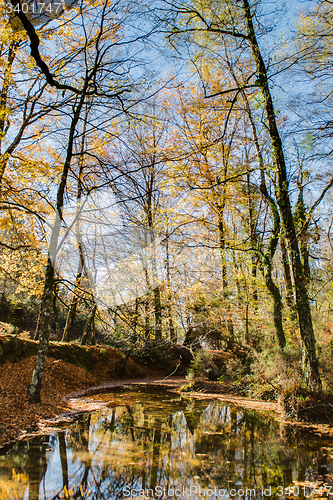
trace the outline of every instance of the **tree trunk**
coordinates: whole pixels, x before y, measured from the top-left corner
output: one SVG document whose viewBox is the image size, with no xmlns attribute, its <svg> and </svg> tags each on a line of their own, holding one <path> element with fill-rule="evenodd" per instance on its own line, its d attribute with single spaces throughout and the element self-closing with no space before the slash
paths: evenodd
<svg viewBox="0 0 333 500">
<path fill-rule="evenodd" d="M 94 305 L 91 310 L 90 314 L 86 323 L 84 331 L 82 335 L 81 341 L 81 345 L 86 345 L 87 343 L 88 336 L 92 326 L 93 326 L 94 318 L 97 308 L 97 307 L 98 306 Z"/>
<path fill-rule="evenodd" d="M 259 84 L 263 94 L 264 104 L 268 125 L 268 129 L 271 140 L 275 165 L 277 176 L 277 201 L 279 208 L 283 228 L 292 258 L 291 265 L 295 280 L 296 294 L 296 302 L 301 336 L 304 348 L 304 361 L 303 366 L 305 379 L 310 389 L 318 390 L 322 390 L 322 385 L 319 372 L 319 364 L 316 352 L 316 342 L 314 334 L 309 299 L 304 278 L 296 232 L 290 202 L 285 161 L 282 144 L 277 125 L 274 107 L 269 87 L 266 68 L 260 52 L 252 21 L 252 16 L 248 0 L 243 0 L 243 4 L 248 32 L 248 39 L 257 68 Z"/>
<path fill-rule="evenodd" d="M 273 280 L 271 274 L 271 270 L 265 269 L 263 271 L 266 286 L 271 295 L 273 299 L 274 306 L 273 310 L 273 314 L 275 330 L 278 342 L 281 349 L 283 350 L 286 344 L 286 341 L 283 326 L 282 306 L 282 302 L 281 295 L 279 289 Z"/>
<path fill-rule="evenodd" d="M 234 267 L 234 277 L 236 286 L 237 294 L 237 302 L 239 307 L 241 307 L 243 303 L 243 299 L 241 291 L 241 286 L 239 278 L 239 270 L 238 263 L 237 263 L 235 250 L 233 250 L 232 255 Z"/>
<path fill-rule="evenodd" d="M 16 51 L 21 41 L 12 41 L 9 47 L 8 56 L 6 63 L 4 65 L 5 69 L 3 79 L 3 83 L 2 88 L 0 94 L 0 108 L 1 112 L 0 117 L 0 192 L 1 190 L 2 182 L 9 156 L 8 154 L 2 154 L 1 148 L 3 139 L 6 134 L 5 128 L 8 118 L 9 111 L 8 106 L 8 94 L 12 79 L 11 75 L 12 67 L 15 57 Z"/>
<path fill-rule="evenodd" d="M 56 291 L 54 288 L 53 297 L 53 307 L 54 321 L 56 333 L 57 340 L 59 340 L 60 342 L 61 336 L 61 332 L 60 327 L 58 310 L 57 305 L 57 298 Z"/>
<path fill-rule="evenodd" d="M 283 326 L 283 319 L 282 310 L 283 306 L 280 292 L 272 277 L 272 263 L 277 247 L 280 230 L 280 219 L 277 207 L 275 201 L 268 193 L 266 184 L 263 159 L 258 139 L 255 125 L 246 96 L 244 98 L 246 105 L 248 115 L 252 129 L 260 171 L 260 190 L 263 197 L 271 210 L 273 222 L 272 233 L 267 246 L 266 251 L 262 254 L 259 241 L 255 230 L 255 226 L 253 218 L 252 201 L 249 205 L 250 235 L 250 239 L 252 246 L 257 248 L 257 255 L 259 262 L 259 266 L 265 281 L 266 286 L 273 300 L 273 316 L 275 331 L 279 346 L 283 350 L 286 344 L 286 341 Z M 250 196 L 250 175 L 248 170 L 247 177 L 248 196 Z M 247 163 L 248 163 L 247 153 L 246 155 Z"/>
<path fill-rule="evenodd" d="M 41 301 L 38 313 L 37 323 L 36 324 L 36 328 L 35 332 L 33 336 L 33 340 L 39 340 L 40 328 L 41 311 L 42 307 L 42 301 Z"/>
<path fill-rule="evenodd" d="M 250 240 L 252 246 L 256 244 L 256 226 L 254 216 L 254 212 L 252 196 L 250 186 L 250 173 L 247 169 L 247 196 L 248 202 L 249 220 Z M 251 274 L 253 279 L 252 284 L 252 294 L 254 305 L 254 309 L 257 310 L 258 306 L 258 293 L 256 281 L 257 273 L 257 258 L 253 252 L 251 255 Z M 248 154 L 247 156 L 246 146 L 245 148 L 247 165 L 249 165 Z"/>
<path fill-rule="evenodd" d="M 144 300 L 144 328 L 145 342 L 149 342 L 150 338 L 150 319 L 149 300 L 149 294 L 147 294 Z"/>
<path fill-rule="evenodd" d="M 95 314 L 94 314 L 92 319 L 91 330 L 92 330 L 91 343 L 92 345 L 96 345 L 96 336 L 95 319 Z M 95 313 L 97 309 L 98 308 L 96 308 Z"/>
<path fill-rule="evenodd" d="M 80 227 L 80 219 L 79 215 L 81 210 L 81 203 L 83 188 L 82 180 L 84 171 L 84 154 L 86 147 L 86 127 L 90 109 L 89 104 L 86 108 L 85 113 L 83 131 L 81 141 L 78 181 L 77 202 L 75 229 L 77 243 L 79 256 L 79 261 L 72 298 L 69 309 L 63 334 L 62 341 L 67 342 L 71 342 L 71 334 L 77 306 L 79 299 L 79 290 L 84 267 L 84 257 L 82 245 L 82 241 Z"/>
<path fill-rule="evenodd" d="M 6 317 L 5 311 L 5 307 L 7 302 L 6 298 L 7 284 L 7 275 L 5 275 L 4 278 L 3 282 L 3 286 L 1 295 L 0 310 L 0 315 L 1 321 L 5 321 Z"/>
<path fill-rule="evenodd" d="M 249 304 L 247 301 L 245 312 L 245 341 L 247 345 L 250 345 L 250 340 L 249 323 L 249 313 L 248 315 L 249 308 Z"/>
<path fill-rule="evenodd" d="M 161 296 L 160 287 L 158 286 L 153 290 L 154 296 L 154 305 L 155 327 L 155 340 L 161 340 L 162 338 L 162 319 L 161 300 Z"/>
<path fill-rule="evenodd" d="M 29 399 L 40 404 L 40 394 L 43 380 L 47 357 L 51 320 L 51 314 L 53 302 L 54 270 L 50 257 L 48 257 L 44 286 L 41 308 L 39 327 L 40 329 L 40 334 L 38 352 L 35 366 L 31 382 L 28 391 Z"/>
<path fill-rule="evenodd" d="M 286 301 L 291 313 L 292 320 L 295 321 L 297 318 L 295 307 L 294 293 L 292 279 L 290 269 L 288 254 L 283 234 L 280 238 L 281 258 L 284 280 L 286 292 Z"/>
<path fill-rule="evenodd" d="M 73 296 L 70 304 L 65 326 L 63 333 L 62 340 L 64 342 L 70 342 L 71 338 L 71 334 L 74 320 L 77 306 L 79 299 L 78 289 L 80 285 L 82 274 L 81 262 L 77 273 L 74 287 Z"/>
<path fill-rule="evenodd" d="M 28 389 L 29 400 L 40 403 L 40 395 L 47 357 L 51 322 L 51 315 L 53 300 L 54 278 L 55 271 L 50 254 L 48 258 L 45 277 L 43 296 L 41 302 L 39 328 L 39 345 L 35 368 L 33 374 L 31 383 Z M 56 218 L 52 230 L 50 242 L 50 248 L 55 260 L 57 249 L 61 226 L 64 197 L 68 174 L 73 154 L 74 140 L 74 135 L 84 101 L 86 86 L 83 94 L 80 98 L 78 103 L 74 111 L 74 115 L 71 123 L 67 147 L 66 158 L 64 164 L 61 178 L 58 189 L 57 195 Z"/>
<path fill-rule="evenodd" d="M 169 235 L 167 230 L 165 238 L 166 258 L 166 267 L 167 289 L 167 306 L 166 306 L 168 314 L 169 333 L 169 337 L 171 342 L 177 343 L 177 335 L 174 326 L 172 314 L 172 307 L 171 303 L 172 299 L 171 285 L 170 268 L 169 242 Z"/>
<path fill-rule="evenodd" d="M 279 239 L 280 227 L 280 219 L 278 210 L 273 199 L 269 195 L 267 191 L 264 171 L 261 174 L 261 190 L 271 209 L 273 221 L 272 233 L 263 257 L 259 251 L 258 253 L 261 271 L 265 280 L 266 286 L 273 299 L 274 306 L 273 311 L 273 316 L 276 335 L 280 348 L 283 350 L 286 344 L 285 333 L 284 335 L 282 308 L 283 308 L 281 295 L 279 289 L 272 279 L 272 261 L 275 254 Z"/>
<path fill-rule="evenodd" d="M 217 206 L 218 218 L 218 225 L 219 245 L 221 261 L 222 286 L 222 290 L 226 290 L 227 286 L 227 273 L 225 259 L 225 230 L 223 216 L 224 208 L 224 204 Z"/>
</svg>

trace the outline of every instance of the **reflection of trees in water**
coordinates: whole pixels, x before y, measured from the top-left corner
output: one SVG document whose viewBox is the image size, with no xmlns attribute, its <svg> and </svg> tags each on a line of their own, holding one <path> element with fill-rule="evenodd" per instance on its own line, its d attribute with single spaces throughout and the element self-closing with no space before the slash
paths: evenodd
<svg viewBox="0 0 333 500">
<path fill-rule="evenodd" d="M 49 441 L 49 436 L 47 436 L 42 439 L 40 438 L 35 438 L 29 442 L 28 448 L 29 452 L 29 460 L 27 470 L 29 477 L 29 500 L 38 500 L 39 496 L 39 492 L 40 486 L 44 478 L 47 467 L 46 451 Z"/>
<path fill-rule="evenodd" d="M 209 456 L 210 461 L 204 461 L 201 466 L 206 479 L 206 484 L 222 484 L 231 486 L 237 483 L 245 487 L 260 487 L 268 485 L 280 485 L 283 477 L 281 473 L 282 467 L 280 461 L 279 448 L 280 444 L 276 444 L 277 424 L 272 420 L 258 419 L 257 414 L 234 408 L 228 405 L 222 406 L 216 403 L 208 406 L 202 415 L 207 425 L 196 441 L 196 452 Z M 214 464 L 209 462 L 214 459 Z"/>
<path fill-rule="evenodd" d="M 58 435 L 59 443 L 59 450 L 61 465 L 62 473 L 62 477 L 63 487 L 67 489 L 68 490 L 69 483 L 68 482 L 68 467 L 67 454 L 67 450 L 65 438 L 65 433 L 61 431 Z"/>
<path fill-rule="evenodd" d="M 50 438 L 37 438 L 24 444 L 26 469 L 29 476 L 29 500 L 37 500 L 40 485 L 48 487 L 47 475 L 57 460 L 59 472 L 58 484 L 72 491 L 70 498 L 91 498 L 81 493 L 89 489 L 99 500 L 123 498 L 124 487 L 139 489 L 154 488 L 158 486 L 189 486 L 194 485 L 230 488 L 234 487 L 255 488 L 284 485 L 292 485 L 293 479 L 302 480 L 309 478 L 308 469 L 312 466 L 320 475 L 327 470 L 327 453 L 318 451 L 320 443 L 316 443 L 316 455 L 307 442 L 294 436 L 286 442 L 280 432 L 279 426 L 273 419 L 260 417 L 256 413 L 243 410 L 218 402 L 176 399 L 172 401 L 145 394 L 140 402 L 136 401 L 131 404 L 112 406 L 107 410 L 84 416 L 69 429 Z M 48 446 L 52 448 L 51 452 L 45 453 Z"/>
</svg>

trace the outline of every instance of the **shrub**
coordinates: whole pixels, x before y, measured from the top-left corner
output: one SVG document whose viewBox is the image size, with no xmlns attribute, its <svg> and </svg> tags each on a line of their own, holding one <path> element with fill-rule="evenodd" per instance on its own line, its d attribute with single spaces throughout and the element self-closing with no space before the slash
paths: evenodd
<svg viewBox="0 0 333 500">
<path fill-rule="evenodd" d="M 212 360 L 210 353 L 201 349 L 197 351 L 196 351 L 194 355 L 194 357 L 190 364 L 189 374 L 189 378 L 193 378 L 195 376 L 203 377 L 206 376 L 206 367 L 208 363 Z"/>
<path fill-rule="evenodd" d="M 256 353 L 254 362 L 251 367 L 252 371 L 252 379 L 254 384 L 252 391 L 258 396 L 268 399 L 275 399 L 279 394 L 289 392 L 296 393 L 299 388 L 302 384 L 302 374 L 301 367 L 300 350 L 288 345 L 283 352 L 279 349 L 278 345 L 270 348 L 267 348 L 260 353 Z"/>
</svg>

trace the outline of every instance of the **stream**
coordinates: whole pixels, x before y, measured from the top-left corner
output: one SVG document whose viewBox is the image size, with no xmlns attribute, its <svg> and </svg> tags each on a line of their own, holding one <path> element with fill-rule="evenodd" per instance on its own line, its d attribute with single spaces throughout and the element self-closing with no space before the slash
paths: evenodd
<svg viewBox="0 0 333 500">
<path fill-rule="evenodd" d="M 223 401 L 208 399 L 197 399 L 165 391 L 137 390 L 132 389 L 122 392 L 102 394 L 88 398 L 104 403 L 101 409 L 81 416 L 72 424 L 48 434 L 19 441 L 0 455 L 0 500 L 88 499 L 97 500 L 160 498 L 167 499 L 200 499 L 299 498 L 333 498 L 333 475 L 333 439 L 298 432 L 291 428 L 287 428 L 267 413 L 244 409 Z"/>
</svg>

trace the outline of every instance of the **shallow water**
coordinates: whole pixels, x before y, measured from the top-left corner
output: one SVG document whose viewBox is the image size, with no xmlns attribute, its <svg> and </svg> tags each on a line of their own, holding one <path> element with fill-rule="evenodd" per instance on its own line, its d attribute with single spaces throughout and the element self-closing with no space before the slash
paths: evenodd
<svg viewBox="0 0 333 500">
<path fill-rule="evenodd" d="M 226 499 L 239 498 L 333 498 L 329 486 L 320 489 L 320 483 L 329 484 L 333 468 L 333 442 L 313 437 L 291 433 L 269 415 L 239 408 L 228 403 L 214 400 L 200 400 L 181 397 L 175 394 L 128 391 L 122 394 L 108 394 L 94 397 L 104 401 L 106 407 L 101 410 L 85 415 L 64 430 L 16 443 L 7 453 L 0 456 L 0 500 L 21 499 L 30 500 L 67 498 L 105 500 L 128 498 Z"/>
</svg>

